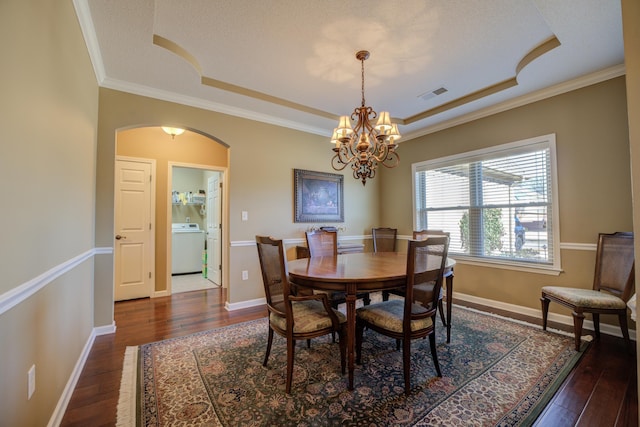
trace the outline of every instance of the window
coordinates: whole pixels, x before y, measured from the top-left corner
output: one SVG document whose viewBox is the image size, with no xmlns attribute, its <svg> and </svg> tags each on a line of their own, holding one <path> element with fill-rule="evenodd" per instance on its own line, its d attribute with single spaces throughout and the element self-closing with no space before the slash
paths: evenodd
<svg viewBox="0 0 640 427">
<path fill-rule="evenodd" d="M 414 190 L 414 229 L 444 230 L 450 233 L 451 239 L 449 252 L 458 259 L 474 262 L 501 264 L 513 268 L 529 267 L 556 271 L 560 270 L 559 238 L 555 154 L 555 135 L 551 134 L 481 150 L 413 164 Z"/>
</svg>

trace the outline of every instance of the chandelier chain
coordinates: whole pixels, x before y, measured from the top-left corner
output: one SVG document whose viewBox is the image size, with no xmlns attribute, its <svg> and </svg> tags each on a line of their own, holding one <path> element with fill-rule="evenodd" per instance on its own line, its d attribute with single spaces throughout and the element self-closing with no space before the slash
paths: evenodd
<svg viewBox="0 0 640 427">
<path fill-rule="evenodd" d="M 365 107 L 366 104 L 365 103 L 364 87 L 365 87 L 364 81 L 365 77 L 364 70 L 364 62 L 365 58 L 362 58 L 361 61 L 361 93 L 362 99 L 361 103 L 362 107 Z"/>
</svg>

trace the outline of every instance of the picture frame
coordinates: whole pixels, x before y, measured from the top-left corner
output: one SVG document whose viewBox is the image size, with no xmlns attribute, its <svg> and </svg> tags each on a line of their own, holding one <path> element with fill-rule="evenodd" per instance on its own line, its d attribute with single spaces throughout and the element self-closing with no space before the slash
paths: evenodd
<svg viewBox="0 0 640 427">
<path fill-rule="evenodd" d="M 294 206 L 294 222 L 344 222 L 343 192 L 344 176 L 339 174 L 320 172 L 298 169 L 294 169 L 294 197 L 295 201 Z"/>
</svg>

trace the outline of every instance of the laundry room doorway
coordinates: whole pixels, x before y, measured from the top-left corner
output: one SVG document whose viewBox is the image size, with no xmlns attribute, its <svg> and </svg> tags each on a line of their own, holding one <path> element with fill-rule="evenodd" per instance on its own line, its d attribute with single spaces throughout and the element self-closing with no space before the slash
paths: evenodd
<svg viewBox="0 0 640 427">
<path fill-rule="evenodd" d="M 171 177 L 171 293 L 199 290 L 222 286 L 222 241 L 221 237 L 222 215 L 222 172 L 206 166 L 170 163 Z"/>
<path fill-rule="evenodd" d="M 145 126 L 117 130 L 115 152 L 116 158 L 143 159 L 155 162 L 155 169 L 147 181 L 156 196 L 151 203 L 154 211 L 147 226 L 153 240 L 150 249 L 154 255 L 149 270 L 144 271 L 145 276 L 150 279 L 150 288 L 145 295 L 153 298 L 171 295 L 176 289 L 172 289 L 172 245 L 175 232 L 183 231 L 179 238 L 183 244 L 192 249 L 192 254 L 180 253 L 189 261 L 186 266 L 183 260 L 178 260 L 186 270 L 178 276 L 194 290 L 194 280 L 201 289 L 214 287 L 213 283 L 203 276 L 204 241 L 206 240 L 208 209 L 206 205 L 208 177 L 219 176 L 225 192 L 229 163 L 229 146 L 211 135 L 188 129 L 179 135 L 172 135 L 159 126 Z M 222 230 L 219 249 L 221 261 L 221 276 L 220 287 L 226 287 L 228 280 L 227 270 L 228 250 L 226 227 L 227 211 L 226 199 L 222 199 L 221 216 Z M 180 187 L 174 187 L 173 178 L 174 167 L 196 176 L 196 181 L 176 182 Z M 115 231 L 114 235 L 121 234 L 121 240 L 114 239 L 114 244 L 130 241 L 127 235 Z M 144 212 L 131 205 L 131 212 L 140 216 Z M 126 262 L 135 263 L 137 258 L 127 255 Z M 128 279 L 135 279 L 134 270 Z M 117 205 L 114 214 L 118 215 L 119 209 Z M 180 180 L 181 171 L 175 175 Z M 119 229 L 116 225 L 114 220 L 114 231 Z M 176 230 L 175 223 L 182 224 Z M 192 243 L 198 239 L 202 243 Z"/>
</svg>

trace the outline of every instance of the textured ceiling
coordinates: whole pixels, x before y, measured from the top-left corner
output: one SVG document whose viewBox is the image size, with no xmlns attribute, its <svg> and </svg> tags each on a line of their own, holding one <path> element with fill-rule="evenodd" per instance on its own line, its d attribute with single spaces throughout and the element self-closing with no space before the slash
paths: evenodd
<svg viewBox="0 0 640 427">
<path fill-rule="evenodd" d="M 361 102 L 361 68 L 354 54 L 361 49 L 372 52 L 365 64 L 365 101 L 377 111 L 387 110 L 401 124 L 400 131 L 409 138 L 534 99 L 624 74 L 620 0 L 388 0 L 384 1 L 306 0 L 75 0 L 75 5 L 101 86 L 182 103 L 329 136 L 338 115 L 350 114 Z M 447 90 L 439 96 L 430 93 L 441 87 Z"/>
</svg>

